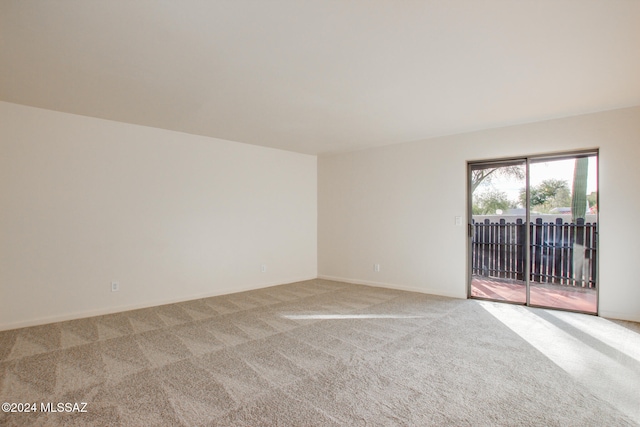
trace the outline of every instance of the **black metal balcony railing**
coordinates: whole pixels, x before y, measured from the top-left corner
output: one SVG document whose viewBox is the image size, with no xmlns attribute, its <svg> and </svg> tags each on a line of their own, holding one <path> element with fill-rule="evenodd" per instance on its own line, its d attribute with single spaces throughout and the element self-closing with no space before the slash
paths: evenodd
<svg viewBox="0 0 640 427">
<path fill-rule="evenodd" d="M 579 218 L 575 223 L 565 223 L 562 218 L 557 218 L 555 222 L 545 222 L 538 217 L 535 222 L 529 223 L 530 252 L 530 281 L 595 289 L 597 273 L 597 260 L 596 256 L 597 240 L 597 223 L 585 223 L 584 219 Z M 483 222 L 473 222 L 472 245 L 472 275 L 520 280 L 524 280 L 524 272 L 525 254 L 524 250 L 526 227 L 522 219 L 507 223 L 504 218 L 495 223 L 486 218 Z"/>
</svg>

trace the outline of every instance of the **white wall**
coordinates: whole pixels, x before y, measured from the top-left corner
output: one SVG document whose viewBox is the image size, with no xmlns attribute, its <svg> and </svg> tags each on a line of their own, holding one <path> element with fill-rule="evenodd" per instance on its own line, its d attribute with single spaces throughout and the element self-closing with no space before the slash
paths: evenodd
<svg viewBox="0 0 640 427">
<path fill-rule="evenodd" d="M 455 226 L 454 217 L 460 215 L 466 223 L 466 161 L 585 149 L 600 148 L 600 312 L 602 316 L 640 321 L 640 288 L 635 267 L 640 259 L 640 246 L 634 229 L 640 209 L 639 185 L 640 181 L 640 107 L 631 108 L 550 121 L 464 134 L 322 157 L 318 160 L 318 270 L 320 276 L 358 283 L 378 284 L 391 287 L 462 298 L 466 298 L 466 269 L 467 243 L 465 226 Z M 380 272 L 374 272 L 373 263 L 380 263 Z"/>
<path fill-rule="evenodd" d="M 317 277 L 317 157 L 192 135 L 84 117 L 0 102 L 0 330 L 226 293 Z M 120 282 L 120 292 L 109 291 L 112 279 Z M 267 265 L 267 273 L 260 273 L 262 263 Z"/>
</svg>

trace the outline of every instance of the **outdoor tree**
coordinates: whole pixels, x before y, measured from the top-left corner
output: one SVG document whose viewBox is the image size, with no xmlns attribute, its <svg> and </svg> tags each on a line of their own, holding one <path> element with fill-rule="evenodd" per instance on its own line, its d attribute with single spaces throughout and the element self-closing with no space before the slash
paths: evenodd
<svg viewBox="0 0 640 427">
<path fill-rule="evenodd" d="M 515 180 L 523 180 L 525 177 L 525 169 L 523 165 L 513 165 L 511 166 L 505 166 L 492 168 L 488 168 L 472 170 L 471 177 L 471 190 L 473 194 L 480 184 L 489 184 L 493 178 L 499 176 L 511 178 Z"/>
<path fill-rule="evenodd" d="M 593 191 L 587 196 L 587 200 L 589 204 L 589 207 L 593 210 L 597 210 L 598 200 L 598 195 L 597 191 Z"/>
<path fill-rule="evenodd" d="M 530 188 L 530 204 L 531 208 L 544 213 L 548 213 L 551 209 L 559 207 L 568 207 L 571 202 L 571 193 L 567 181 L 558 179 L 551 178 L 543 181 L 539 184 Z M 526 193 L 524 188 L 520 190 L 520 201 L 523 206 L 526 204 Z"/>
<path fill-rule="evenodd" d="M 482 193 L 474 197 L 474 204 L 472 208 L 473 215 L 493 215 L 499 210 L 504 211 L 508 209 L 515 208 L 515 203 L 508 199 L 507 194 L 495 189 L 493 189 L 487 192 Z"/>
</svg>

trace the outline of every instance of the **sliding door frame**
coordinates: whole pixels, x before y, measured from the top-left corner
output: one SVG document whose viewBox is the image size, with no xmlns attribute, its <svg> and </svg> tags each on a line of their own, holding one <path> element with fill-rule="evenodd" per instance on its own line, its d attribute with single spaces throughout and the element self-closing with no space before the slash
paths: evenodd
<svg viewBox="0 0 640 427">
<path fill-rule="evenodd" d="M 599 187 L 599 148 L 587 149 L 553 153 L 483 160 L 467 161 L 467 294 L 467 298 L 499 302 L 511 304 L 524 305 L 520 302 L 471 296 L 472 274 L 472 247 L 473 227 L 472 220 L 473 216 L 472 209 L 472 188 L 471 184 L 472 168 L 478 165 L 499 167 L 525 163 L 525 195 L 526 199 L 525 216 L 526 231 L 525 236 L 525 254 L 523 275 L 525 280 L 526 294 L 525 306 L 559 310 L 598 315 L 600 302 L 599 293 L 600 289 L 599 246 L 599 212 L 600 208 L 599 199 L 600 194 Z M 550 161 L 583 157 L 596 156 L 596 185 L 597 191 L 596 232 L 596 272 L 596 313 L 536 305 L 530 303 L 531 270 L 531 246 L 530 226 L 531 222 L 530 195 L 530 166 L 532 162 L 537 163 L 546 159 Z"/>
</svg>

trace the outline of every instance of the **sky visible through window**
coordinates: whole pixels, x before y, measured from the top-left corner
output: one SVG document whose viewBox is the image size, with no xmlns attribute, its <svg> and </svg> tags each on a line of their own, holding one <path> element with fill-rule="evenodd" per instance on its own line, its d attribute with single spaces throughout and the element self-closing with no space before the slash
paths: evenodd
<svg viewBox="0 0 640 427">
<path fill-rule="evenodd" d="M 545 162 L 531 162 L 530 179 L 531 188 L 548 179 L 558 179 L 566 181 L 570 189 L 572 187 L 575 163 L 575 159 L 564 159 Z M 508 198 L 516 203 L 519 199 L 520 190 L 524 187 L 524 180 L 520 181 L 510 177 L 498 176 L 486 184 L 481 184 L 477 189 L 475 193 L 477 195 L 487 192 L 493 189 L 498 189 L 507 194 Z M 587 194 L 597 191 L 597 163 L 595 155 L 589 158 L 587 185 Z"/>
</svg>

